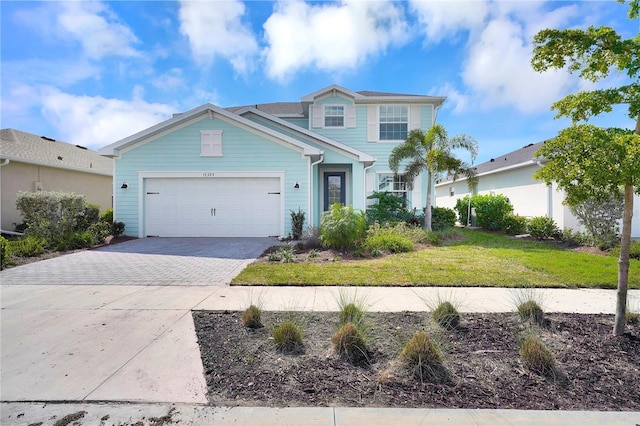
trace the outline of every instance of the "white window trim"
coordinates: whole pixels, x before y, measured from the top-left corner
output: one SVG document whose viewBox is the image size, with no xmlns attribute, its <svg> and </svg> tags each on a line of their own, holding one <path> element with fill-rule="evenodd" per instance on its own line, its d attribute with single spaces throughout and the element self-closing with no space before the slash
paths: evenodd
<svg viewBox="0 0 640 426">
<path fill-rule="evenodd" d="M 397 190 L 381 191 L 380 189 L 381 179 L 383 175 L 393 175 L 404 176 L 404 173 L 395 173 L 391 171 L 386 172 L 380 172 L 376 173 L 376 192 L 389 192 L 395 194 L 406 194 L 404 198 L 409 201 L 411 200 L 410 195 L 412 191 L 409 190 L 405 181 L 405 190 Z M 392 185 L 393 187 L 393 182 Z"/>
<path fill-rule="evenodd" d="M 327 129 L 343 129 L 347 127 L 347 106 L 343 104 L 326 104 L 322 106 L 322 128 Z M 341 107 L 342 111 L 343 125 L 341 126 L 326 126 L 326 120 L 327 116 L 326 113 L 326 109 L 332 107 Z M 333 115 L 329 117 L 340 117 L 337 115 Z"/>
<path fill-rule="evenodd" d="M 201 130 L 201 148 L 200 157 L 222 157 L 223 155 L 222 138 L 223 130 Z"/>
<path fill-rule="evenodd" d="M 407 127 L 407 134 L 410 132 L 411 128 L 412 109 L 410 105 L 404 104 L 387 104 L 383 105 L 377 105 L 378 111 L 378 121 L 377 125 L 378 139 L 379 142 L 388 142 L 393 143 L 404 142 L 406 139 L 384 139 L 384 140 L 380 138 L 380 125 L 384 123 L 382 123 L 380 117 L 381 116 L 380 111 L 380 107 L 407 107 L 407 122 L 406 120 Z"/>
</svg>

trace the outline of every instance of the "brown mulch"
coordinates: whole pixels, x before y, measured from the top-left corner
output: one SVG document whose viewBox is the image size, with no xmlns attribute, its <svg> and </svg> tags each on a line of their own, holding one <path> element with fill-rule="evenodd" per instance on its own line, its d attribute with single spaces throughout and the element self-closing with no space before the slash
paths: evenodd
<svg viewBox="0 0 640 426">
<path fill-rule="evenodd" d="M 526 369 L 520 357 L 518 340 L 528 329 L 515 314 L 466 314 L 458 331 L 443 331 L 432 324 L 424 312 L 368 313 L 370 360 L 358 366 L 334 354 L 330 341 L 338 325 L 337 313 L 301 312 L 262 312 L 263 328 L 252 330 L 242 327 L 240 311 L 195 311 L 193 315 L 208 387 L 208 397 L 211 404 L 223 406 L 343 406 L 540 409 L 589 410 L 640 410 L 640 325 L 629 325 L 624 336 L 615 338 L 611 333 L 614 318 L 610 315 L 548 314 L 546 326 L 535 331 L 554 354 L 558 366 L 553 373 L 542 375 Z M 426 329 L 443 346 L 444 361 L 435 379 L 420 381 L 402 367 L 398 356 L 403 346 L 415 331 Z M 270 333 L 276 323 L 292 318 L 304 326 L 304 353 L 293 355 L 282 354 L 275 349 Z"/>
</svg>

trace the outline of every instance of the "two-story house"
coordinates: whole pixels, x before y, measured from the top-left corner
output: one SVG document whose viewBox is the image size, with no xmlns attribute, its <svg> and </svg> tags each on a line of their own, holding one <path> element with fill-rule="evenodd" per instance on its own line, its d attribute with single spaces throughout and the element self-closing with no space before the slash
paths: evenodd
<svg viewBox="0 0 640 426">
<path fill-rule="evenodd" d="M 114 212 L 116 220 L 124 222 L 128 236 L 217 236 L 224 237 L 257 236 L 287 236 L 291 231 L 290 212 L 300 210 L 306 213 L 305 226 L 318 226 L 322 212 L 335 202 L 349 205 L 364 210 L 373 191 L 391 191 L 407 198 L 410 207 L 423 208 L 427 175 L 417 180 L 412 191 L 408 191 L 402 176 L 393 174 L 388 165 L 388 158 L 393 148 L 405 140 L 408 132 L 415 128 L 427 129 L 435 123 L 437 111 L 446 98 L 363 91 L 357 92 L 333 85 L 302 97 L 301 102 L 284 102 L 227 108 L 205 104 L 103 148 L 98 153 L 115 159 L 114 186 Z"/>
</svg>

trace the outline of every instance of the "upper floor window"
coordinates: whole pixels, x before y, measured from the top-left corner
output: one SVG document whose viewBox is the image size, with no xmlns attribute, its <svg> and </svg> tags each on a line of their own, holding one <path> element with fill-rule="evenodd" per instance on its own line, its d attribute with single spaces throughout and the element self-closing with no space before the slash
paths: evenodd
<svg viewBox="0 0 640 426">
<path fill-rule="evenodd" d="M 338 105 L 331 106 L 324 106 L 324 127 L 344 127 L 345 119 L 345 111 L 344 106 Z"/>
<path fill-rule="evenodd" d="M 378 188 L 378 192 L 390 192 L 397 196 L 407 199 L 407 186 L 405 176 L 401 174 L 380 174 L 379 177 Z"/>
<path fill-rule="evenodd" d="M 380 106 L 379 117 L 379 140 L 398 141 L 404 140 L 407 138 L 408 130 L 408 106 Z"/>
<path fill-rule="evenodd" d="M 223 156 L 222 149 L 222 130 L 201 130 L 201 156 L 206 157 L 219 157 Z"/>
</svg>

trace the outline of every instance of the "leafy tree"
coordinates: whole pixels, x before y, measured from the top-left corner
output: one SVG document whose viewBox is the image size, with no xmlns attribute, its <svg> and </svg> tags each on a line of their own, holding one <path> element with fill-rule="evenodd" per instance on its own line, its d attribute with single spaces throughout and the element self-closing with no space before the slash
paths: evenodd
<svg viewBox="0 0 640 426">
<path fill-rule="evenodd" d="M 478 148 L 477 142 L 472 137 L 465 135 L 458 135 L 450 139 L 443 125 L 434 125 L 426 133 L 420 129 L 411 130 L 405 142 L 394 148 L 389 158 L 389 165 L 392 170 L 397 173 L 403 160 L 410 160 L 405 169 L 405 176 L 409 189 L 413 189 L 414 182 L 422 172 L 428 172 L 428 182 L 426 198 L 424 228 L 432 231 L 431 208 L 432 204 L 431 199 L 436 176 L 440 173 L 446 172 L 452 175 L 455 181 L 461 173 L 467 176 L 470 192 L 476 180 L 474 171 L 471 166 L 456 157 L 453 151 L 461 149 L 469 152 L 473 162 L 477 156 Z"/>
<path fill-rule="evenodd" d="M 622 191 L 624 203 L 623 221 L 618 272 L 617 302 L 613 335 L 623 335 L 625 327 L 631 227 L 633 210 L 633 193 L 640 193 L 640 35 L 625 40 L 612 28 L 604 26 L 596 28 L 592 26 L 587 29 L 545 29 L 535 35 L 532 63 L 534 70 L 541 72 L 551 69 L 567 69 L 571 72 L 577 72 L 581 78 L 595 82 L 606 77 L 614 70 L 627 74 L 630 83 L 615 87 L 580 92 L 569 95 L 553 104 L 552 109 L 557 110 L 557 117 L 570 117 L 573 122 L 572 126 L 562 131 L 555 140 L 548 142 L 537 154 L 550 161 L 545 167 L 537 172 L 536 177 L 543 179 L 548 183 L 555 181 L 567 194 L 566 204 L 576 205 L 590 198 L 602 200 Z M 579 122 L 612 110 L 615 104 L 627 104 L 629 117 L 636 120 L 635 133 L 618 129 L 602 129 Z M 630 0 L 628 15 L 629 19 L 638 19 L 640 15 L 640 0 Z"/>
</svg>

